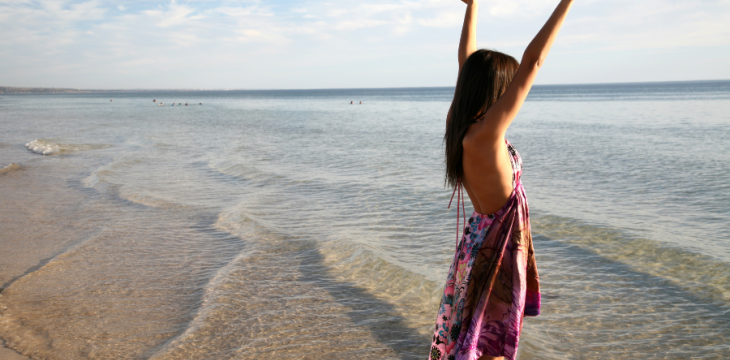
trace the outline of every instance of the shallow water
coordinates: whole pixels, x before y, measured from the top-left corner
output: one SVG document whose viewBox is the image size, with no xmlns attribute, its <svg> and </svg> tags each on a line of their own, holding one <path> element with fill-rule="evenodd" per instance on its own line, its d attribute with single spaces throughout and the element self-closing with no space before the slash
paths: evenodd
<svg viewBox="0 0 730 360">
<path fill-rule="evenodd" d="M 451 193 L 443 187 L 442 131 L 452 89 L 399 89 L 97 94 L 4 96 L 0 101 L 0 287 L 0 337 L 14 350 L 40 358 L 318 358 L 323 357 L 425 359 L 439 296 L 454 246 L 455 213 L 446 209 Z M 665 358 L 730 358 L 730 154 L 730 82 L 535 87 L 507 136 L 522 155 L 544 301 L 543 316 L 527 319 L 520 347 L 520 359 Z"/>
</svg>

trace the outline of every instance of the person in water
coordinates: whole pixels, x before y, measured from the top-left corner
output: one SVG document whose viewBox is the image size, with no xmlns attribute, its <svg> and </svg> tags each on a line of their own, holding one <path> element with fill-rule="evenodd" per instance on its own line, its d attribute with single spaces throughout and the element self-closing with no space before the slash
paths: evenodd
<svg viewBox="0 0 730 360">
<path fill-rule="evenodd" d="M 452 187 L 457 198 L 457 244 L 439 308 L 429 356 L 430 360 L 460 360 L 515 359 L 524 316 L 537 316 L 540 312 L 540 298 L 539 281 L 532 242 L 528 206 L 524 188 L 521 182 L 522 160 L 516 150 L 505 138 L 505 133 L 522 106 L 572 4 L 573 0 L 561 0 L 551 16 L 526 49 L 520 64 L 511 56 L 496 51 L 476 48 L 476 32 L 478 0 L 463 0 L 467 5 L 458 53 L 459 71 L 454 97 L 446 119 L 445 144 L 446 168 L 445 181 Z M 474 212 L 464 224 L 462 236 L 459 237 L 460 214 L 465 217 L 463 201 L 464 190 L 474 206 Z"/>
</svg>

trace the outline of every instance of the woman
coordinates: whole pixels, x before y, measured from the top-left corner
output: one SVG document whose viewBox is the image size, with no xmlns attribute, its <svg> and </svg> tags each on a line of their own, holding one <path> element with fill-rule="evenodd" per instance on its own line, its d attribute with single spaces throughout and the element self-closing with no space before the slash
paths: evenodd
<svg viewBox="0 0 730 360">
<path fill-rule="evenodd" d="M 532 243 L 527 202 L 521 180 L 522 165 L 520 156 L 505 138 L 506 130 L 520 109 L 572 4 L 572 0 L 562 0 L 544 26 L 525 50 L 521 65 L 513 57 L 494 51 L 476 49 L 477 0 L 465 0 L 467 7 L 458 53 L 459 73 L 454 97 L 447 119 L 445 138 L 446 168 L 446 181 L 457 195 L 457 220 L 464 189 L 474 206 L 474 212 L 464 227 L 463 236 L 459 240 L 457 223 L 457 249 L 450 269 L 438 314 L 430 355 L 432 360 L 515 358 L 524 315 L 537 316 L 540 310 L 539 282 Z"/>
</svg>

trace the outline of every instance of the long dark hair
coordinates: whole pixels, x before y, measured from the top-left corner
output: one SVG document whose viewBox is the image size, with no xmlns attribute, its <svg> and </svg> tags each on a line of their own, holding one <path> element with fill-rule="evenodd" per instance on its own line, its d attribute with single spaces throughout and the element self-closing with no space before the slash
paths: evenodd
<svg viewBox="0 0 730 360">
<path fill-rule="evenodd" d="M 454 96 L 447 119 L 446 131 L 444 137 L 446 161 L 445 183 L 454 188 L 463 176 L 463 168 L 462 163 L 463 149 L 462 142 L 470 125 L 474 123 L 483 116 L 486 112 L 505 92 L 518 68 L 519 64 L 513 57 L 496 51 L 482 49 L 471 54 L 464 64 L 458 77 Z"/>
</svg>

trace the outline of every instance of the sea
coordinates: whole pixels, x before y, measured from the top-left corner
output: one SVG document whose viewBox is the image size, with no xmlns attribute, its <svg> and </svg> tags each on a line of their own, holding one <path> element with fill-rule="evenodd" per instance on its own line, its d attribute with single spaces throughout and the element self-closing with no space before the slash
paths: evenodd
<svg viewBox="0 0 730 360">
<path fill-rule="evenodd" d="M 141 91 L 22 95 L 0 94 L 0 337 L 6 347 L 33 359 L 427 359 L 439 302 L 455 244 L 456 208 L 447 209 L 452 192 L 444 183 L 443 132 L 454 87 L 433 88 L 234 91 Z M 528 196 L 543 301 L 541 316 L 525 319 L 518 359 L 730 359 L 730 81 L 684 82 L 535 86 L 506 135 L 524 160 L 523 182 Z"/>
</svg>

